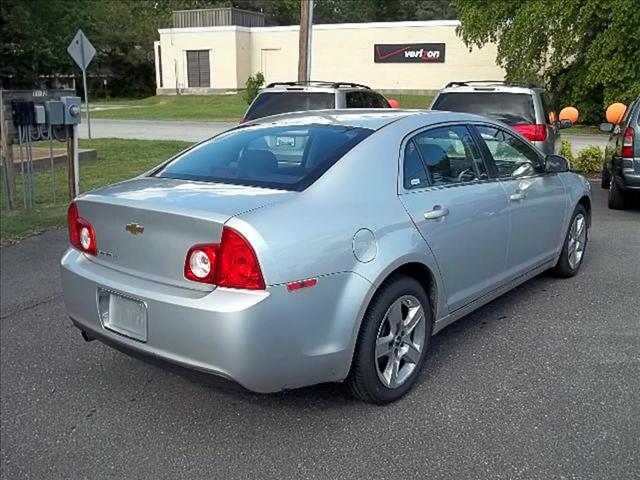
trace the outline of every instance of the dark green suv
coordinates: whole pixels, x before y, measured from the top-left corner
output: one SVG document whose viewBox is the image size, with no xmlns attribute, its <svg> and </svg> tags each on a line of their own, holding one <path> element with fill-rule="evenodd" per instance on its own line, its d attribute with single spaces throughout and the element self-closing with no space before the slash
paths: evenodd
<svg viewBox="0 0 640 480">
<path fill-rule="evenodd" d="M 640 194 L 640 96 L 626 109 L 620 124 L 616 125 L 609 123 L 602 123 L 599 130 L 610 133 L 610 136 L 603 163 L 602 178 L 602 187 L 609 189 L 608 206 L 612 209 L 624 209 L 628 201 L 628 196 L 634 193 Z"/>
</svg>

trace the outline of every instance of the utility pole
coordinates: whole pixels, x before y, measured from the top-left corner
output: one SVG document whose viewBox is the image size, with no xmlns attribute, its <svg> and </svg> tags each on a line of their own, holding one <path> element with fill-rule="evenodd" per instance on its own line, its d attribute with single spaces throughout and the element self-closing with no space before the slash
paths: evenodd
<svg viewBox="0 0 640 480">
<path fill-rule="evenodd" d="M 311 52 L 312 32 L 313 10 L 313 0 L 300 0 L 300 20 L 299 45 L 298 81 L 310 81 L 311 71 Z"/>
</svg>

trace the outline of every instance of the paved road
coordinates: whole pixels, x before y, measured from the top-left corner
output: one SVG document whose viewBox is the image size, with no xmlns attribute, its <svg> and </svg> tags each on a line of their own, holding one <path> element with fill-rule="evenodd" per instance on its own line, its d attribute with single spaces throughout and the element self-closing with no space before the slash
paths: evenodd
<svg viewBox="0 0 640 480">
<path fill-rule="evenodd" d="M 236 125 L 235 123 L 209 122 L 166 121 L 152 120 L 120 120 L 92 119 L 92 138 L 106 138 L 110 137 L 157 140 L 180 140 L 196 142 L 201 141 Z M 577 135 L 563 134 L 563 138 L 568 139 L 572 144 L 573 149 L 576 154 L 580 149 L 594 144 L 605 148 L 608 137 L 596 135 Z M 87 138 L 86 122 L 80 125 L 80 138 Z"/>
<path fill-rule="evenodd" d="M 207 122 L 149 120 L 125 120 L 91 119 L 92 138 L 122 138 L 156 140 L 179 140 L 193 142 L 201 141 L 237 125 L 237 123 Z M 80 125 L 80 138 L 87 138 L 87 126 L 85 122 Z"/>
<path fill-rule="evenodd" d="M 607 211 L 604 191 L 595 188 L 594 220 L 586 262 L 577 278 L 562 280 L 541 276 L 452 325 L 436 336 L 418 387 L 402 401 L 384 408 L 361 404 L 347 397 L 339 385 L 326 385 L 268 396 L 254 395 L 215 381 L 168 371 L 131 358 L 97 342 L 85 343 L 66 317 L 61 300 L 57 263 L 67 243 L 64 231 L 53 231 L 1 250 L 0 366 L 1 431 L 0 466 L 4 478 L 91 479 L 115 478 L 159 479 L 180 478 L 259 479 L 425 478 L 434 479 L 631 479 L 640 476 L 640 323 L 638 319 L 638 285 L 640 281 L 640 205 L 629 211 Z"/>
<path fill-rule="evenodd" d="M 604 149 L 607 145 L 609 136 L 603 135 L 572 135 L 569 133 L 565 134 L 564 132 L 561 137 L 570 141 L 574 154 L 578 154 L 578 152 L 584 148 L 589 146 L 596 145 Z"/>
</svg>

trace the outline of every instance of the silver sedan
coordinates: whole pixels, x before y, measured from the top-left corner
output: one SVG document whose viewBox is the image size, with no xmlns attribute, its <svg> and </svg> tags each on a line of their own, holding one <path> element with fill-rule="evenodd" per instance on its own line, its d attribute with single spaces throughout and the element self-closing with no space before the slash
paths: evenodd
<svg viewBox="0 0 640 480">
<path fill-rule="evenodd" d="M 575 275 L 583 262 L 590 223 L 591 189 L 584 177 L 570 172 L 565 158 L 554 155 L 545 157 L 528 142 L 503 124 L 474 115 L 445 112 L 348 110 L 288 114 L 247 123 L 192 147 L 140 177 L 79 195 L 68 209 L 70 247 L 60 262 L 67 312 L 86 340 L 99 339 L 111 345 L 231 379 L 255 392 L 272 392 L 325 382 L 345 382 L 356 396 L 371 403 L 396 401 L 412 387 L 425 361 L 431 337 L 452 322 L 549 268 L 561 278 Z"/>
</svg>

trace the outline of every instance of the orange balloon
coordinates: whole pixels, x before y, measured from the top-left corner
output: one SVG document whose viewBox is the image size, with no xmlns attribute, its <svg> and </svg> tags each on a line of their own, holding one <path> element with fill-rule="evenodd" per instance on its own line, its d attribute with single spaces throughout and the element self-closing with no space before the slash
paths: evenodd
<svg viewBox="0 0 640 480">
<path fill-rule="evenodd" d="M 389 104 L 392 109 L 396 109 L 400 108 L 399 103 L 397 100 L 393 99 L 387 99 Z"/>
<path fill-rule="evenodd" d="M 611 105 L 606 109 L 606 120 L 610 123 L 616 125 L 620 123 L 626 111 L 627 106 L 622 103 L 615 103 Z"/>
<path fill-rule="evenodd" d="M 573 124 L 577 123 L 578 118 L 579 114 L 578 110 L 574 107 L 565 107 L 560 111 L 559 115 L 559 119 L 562 120 L 569 119 Z"/>
</svg>

